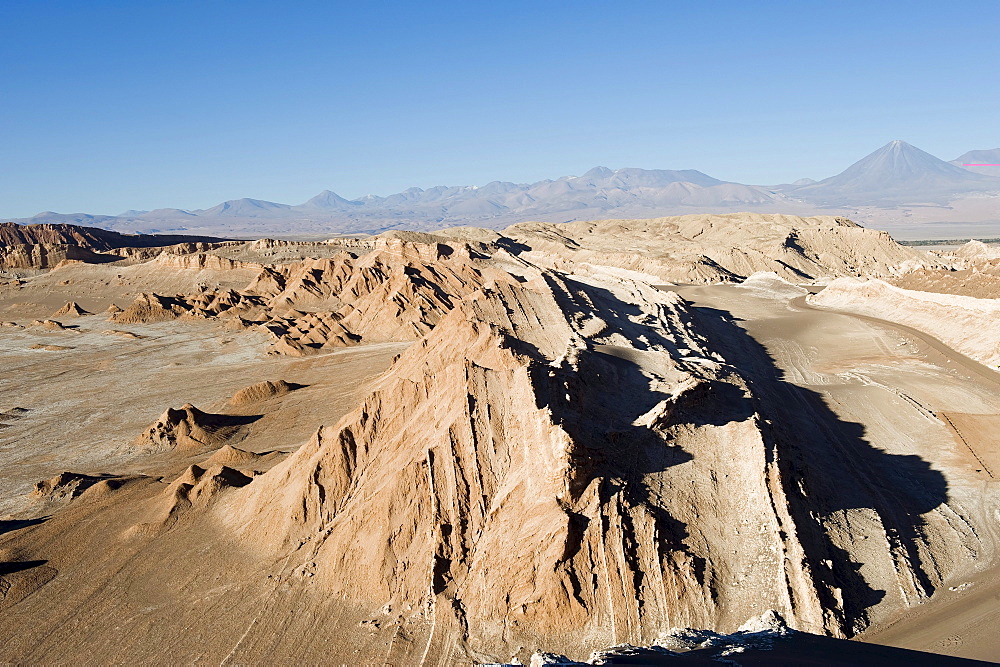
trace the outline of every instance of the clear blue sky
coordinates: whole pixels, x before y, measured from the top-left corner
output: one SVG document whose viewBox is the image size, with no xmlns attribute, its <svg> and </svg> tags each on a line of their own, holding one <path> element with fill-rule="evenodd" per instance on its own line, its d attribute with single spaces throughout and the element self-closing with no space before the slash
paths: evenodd
<svg viewBox="0 0 1000 667">
<path fill-rule="evenodd" d="M 592 166 L 697 169 L 719 178 L 761 184 L 830 176 L 891 139 L 902 138 L 947 160 L 971 149 L 1000 147 L 1000 2 L 537 2 L 281 2 L 0 0 L 0 217 L 28 216 L 40 211 L 115 213 L 131 208 L 200 208 L 246 196 L 298 204 L 327 187 L 349 198 L 395 192 L 410 186 L 481 184 L 497 179 L 525 182 L 583 172 Z"/>
</svg>

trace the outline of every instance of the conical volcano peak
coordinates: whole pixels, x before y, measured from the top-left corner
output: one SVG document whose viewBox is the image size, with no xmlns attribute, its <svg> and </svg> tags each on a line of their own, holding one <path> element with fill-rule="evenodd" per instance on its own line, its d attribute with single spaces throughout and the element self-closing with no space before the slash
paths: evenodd
<svg viewBox="0 0 1000 667">
<path fill-rule="evenodd" d="M 917 156 L 940 162 L 944 162 L 934 156 L 907 142 L 902 140 L 897 139 L 891 141 L 862 159 L 863 160 L 876 156 L 887 154 L 898 156 L 904 156 L 908 155 Z"/>
<path fill-rule="evenodd" d="M 812 200 L 827 204 L 842 202 L 862 203 L 868 201 L 894 200 L 927 201 L 938 199 L 947 200 L 959 193 L 983 188 L 986 184 L 981 176 L 942 160 L 898 138 L 890 142 L 853 164 L 841 173 L 812 185 L 802 187 L 801 192 Z"/>
<path fill-rule="evenodd" d="M 352 205 L 349 201 L 332 191 L 327 189 L 321 192 L 307 201 L 301 206 L 317 208 L 339 208 Z"/>
</svg>

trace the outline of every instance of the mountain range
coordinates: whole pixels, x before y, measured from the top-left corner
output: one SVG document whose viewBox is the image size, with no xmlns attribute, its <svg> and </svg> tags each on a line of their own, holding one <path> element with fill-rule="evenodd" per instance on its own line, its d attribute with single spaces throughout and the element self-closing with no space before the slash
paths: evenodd
<svg viewBox="0 0 1000 667">
<path fill-rule="evenodd" d="M 440 186 L 427 189 L 413 188 L 384 197 L 369 195 L 352 201 L 327 190 L 301 204 L 293 205 L 248 198 L 226 201 L 208 209 L 190 210 L 171 208 L 148 211 L 130 210 L 118 215 L 40 213 L 30 218 L 13 220 L 20 224 L 49 223 L 83 224 L 121 232 L 303 237 L 348 233 L 376 233 L 390 229 L 428 230 L 465 224 L 497 228 L 528 220 L 556 222 L 608 218 L 643 218 L 690 213 L 746 211 L 803 214 L 828 213 L 849 215 L 860 222 L 941 222 L 957 220 L 1000 224 L 1000 168 L 968 165 L 1000 162 L 1000 149 L 969 152 L 948 163 L 905 142 L 896 139 L 834 176 L 818 181 L 804 178 L 789 184 L 762 186 L 724 181 L 695 170 L 657 170 L 596 167 L 580 176 L 568 176 L 529 184 L 495 181 L 482 186 Z"/>
<path fill-rule="evenodd" d="M 978 150 L 970 151 L 952 161 L 951 164 L 957 165 L 974 172 L 987 175 L 1000 177 L 1000 148 L 989 150 Z"/>
</svg>

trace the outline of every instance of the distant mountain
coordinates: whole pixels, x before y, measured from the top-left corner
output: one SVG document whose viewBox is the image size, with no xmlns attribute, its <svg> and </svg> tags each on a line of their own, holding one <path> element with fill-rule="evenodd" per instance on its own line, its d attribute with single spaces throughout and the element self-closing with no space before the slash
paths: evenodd
<svg viewBox="0 0 1000 667">
<path fill-rule="evenodd" d="M 937 202 L 945 202 L 959 194 L 979 190 L 1000 188 L 1000 182 L 944 161 L 903 141 L 897 140 L 889 143 L 855 163 L 839 174 L 812 184 L 794 188 L 790 194 L 818 205 L 853 205 Z"/>
<path fill-rule="evenodd" d="M 0 247 L 25 245 L 72 246 L 100 252 L 129 247 L 140 248 L 165 246 L 177 243 L 210 242 L 218 242 L 226 239 L 208 237 L 165 235 L 125 235 L 97 227 L 80 226 L 73 224 L 42 224 L 20 225 L 9 222 L 0 223 Z"/>
<path fill-rule="evenodd" d="M 146 212 L 129 211 L 119 216 L 44 213 L 18 222 L 84 224 L 128 233 L 177 232 L 218 235 L 308 237 L 337 233 L 375 233 L 391 229 L 431 230 L 454 225 L 471 225 L 498 228 L 525 221 L 553 222 L 610 218 L 643 218 L 690 213 L 745 211 L 805 215 L 828 213 L 855 215 L 860 209 L 890 212 L 899 207 L 928 205 L 922 209 L 951 210 L 950 203 L 975 194 L 974 210 L 967 206 L 959 220 L 1000 219 L 1000 178 L 954 164 L 963 160 L 992 162 L 1000 160 L 1000 150 L 970 152 L 950 164 L 902 141 L 892 141 L 835 176 L 817 182 L 807 178 L 778 186 L 757 186 L 724 181 L 695 170 L 656 170 L 596 167 L 579 176 L 569 176 L 527 184 L 496 180 L 481 186 L 438 186 L 426 189 L 414 187 L 388 196 L 369 195 L 351 201 L 327 189 L 298 206 L 250 198 L 230 200 L 204 210 L 160 209 Z M 899 215 L 912 216 L 908 209 Z"/>
<path fill-rule="evenodd" d="M 304 209 L 345 211 L 361 205 L 357 202 L 353 202 L 344 198 L 329 190 L 325 190 L 296 208 Z"/>
<path fill-rule="evenodd" d="M 149 219 L 167 219 L 186 218 L 197 217 L 197 213 L 190 211 L 174 208 L 162 208 L 142 213 L 138 217 Z"/>
<path fill-rule="evenodd" d="M 50 211 L 43 211 L 29 218 L 15 220 L 13 221 L 22 224 L 59 224 L 89 226 L 104 228 L 111 228 L 107 226 L 120 218 L 116 216 L 87 214 L 83 213 L 62 214 Z"/>
<path fill-rule="evenodd" d="M 206 217 L 218 216 L 237 217 L 280 217 L 282 213 L 292 209 L 290 205 L 248 198 L 227 201 L 209 209 L 194 212 Z"/>
<path fill-rule="evenodd" d="M 977 173 L 991 176 L 1000 177 L 1000 166 L 982 166 L 985 165 L 1000 165 L 1000 148 L 986 150 L 974 150 L 966 153 L 951 161 L 951 164 L 962 167 L 966 169 Z"/>
</svg>

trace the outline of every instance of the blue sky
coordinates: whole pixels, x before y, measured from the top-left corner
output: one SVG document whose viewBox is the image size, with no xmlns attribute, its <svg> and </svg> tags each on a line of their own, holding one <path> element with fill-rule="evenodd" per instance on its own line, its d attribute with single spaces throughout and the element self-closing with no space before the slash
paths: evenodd
<svg viewBox="0 0 1000 667">
<path fill-rule="evenodd" d="M 327 187 L 349 198 L 436 185 L 482 184 L 495 179 L 526 182 L 584 172 L 592 166 L 698 169 L 718 178 L 760 184 L 830 176 L 891 139 L 902 138 L 947 160 L 968 150 L 1000 147 L 1000 2 L 489 2 L 281 2 L 0 0 L 0 217 L 26 216 L 42 211 L 109 213 L 169 206 L 200 208 L 244 196 L 298 204 Z"/>
</svg>

